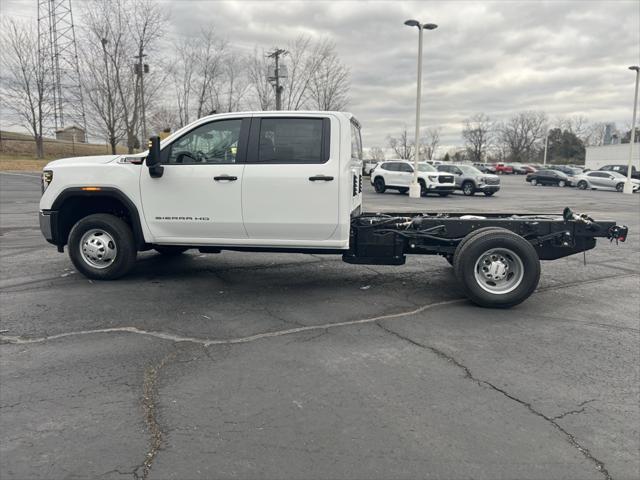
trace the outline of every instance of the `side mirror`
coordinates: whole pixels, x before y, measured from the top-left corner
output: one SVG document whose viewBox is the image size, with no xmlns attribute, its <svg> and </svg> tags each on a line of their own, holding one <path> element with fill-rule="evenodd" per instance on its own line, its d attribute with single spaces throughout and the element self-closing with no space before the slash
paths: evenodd
<svg viewBox="0 0 640 480">
<path fill-rule="evenodd" d="M 148 143 L 149 153 L 146 159 L 146 164 L 149 170 L 150 176 L 154 178 L 158 178 L 163 175 L 164 167 L 160 163 L 160 138 L 157 136 L 155 136 L 150 138 Z"/>
</svg>

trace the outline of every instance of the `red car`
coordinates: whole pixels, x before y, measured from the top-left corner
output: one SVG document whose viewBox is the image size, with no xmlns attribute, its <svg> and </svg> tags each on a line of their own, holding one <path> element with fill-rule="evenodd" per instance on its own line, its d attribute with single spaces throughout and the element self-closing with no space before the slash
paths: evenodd
<svg viewBox="0 0 640 480">
<path fill-rule="evenodd" d="M 499 163 L 495 164 L 495 173 L 498 174 L 513 174 L 513 168 L 509 165 L 502 163 Z"/>
</svg>

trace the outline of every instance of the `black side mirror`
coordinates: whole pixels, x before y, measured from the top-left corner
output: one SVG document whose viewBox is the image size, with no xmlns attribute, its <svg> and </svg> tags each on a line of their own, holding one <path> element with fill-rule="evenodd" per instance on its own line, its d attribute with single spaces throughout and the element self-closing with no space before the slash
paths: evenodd
<svg viewBox="0 0 640 480">
<path fill-rule="evenodd" d="M 149 170 L 150 176 L 154 178 L 158 178 L 163 175 L 164 167 L 160 163 L 160 138 L 157 136 L 155 136 L 150 138 L 148 143 L 149 153 L 146 159 L 146 163 Z"/>
</svg>

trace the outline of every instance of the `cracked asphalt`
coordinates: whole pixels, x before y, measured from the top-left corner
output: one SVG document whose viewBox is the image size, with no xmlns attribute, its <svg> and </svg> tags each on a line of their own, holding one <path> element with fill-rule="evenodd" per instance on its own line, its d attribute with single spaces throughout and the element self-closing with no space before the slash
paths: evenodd
<svg viewBox="0 0 640 480">
<path fill-rule="evenodd" d="M 131 275 L 116 282 L 92 282 L 74 272 L 67 256 L 59 254 L 39 235 L 37 216 L 40 183 L 36 174 L 0 175 L 0 479 L 114 478 L 149 479 L 249 478 L 450 479 L 640 479 L 639 341 L 640 337 L 640 195 L 528 186 L 521 177 L 504 177 L 503 190 L 494 197 L 421 198 L 418 208 L 427 211 L 500 211 L 561 212 L 564 206 L 629 225 L 629 241 L 618 246 L 602 240 L 583 260 L 581 255 L 543 264 L 540 288 L 528 302 L 510 310 L 479 309 L 464 300 L 449 265 L 440 257 L 413 257 L 402 267 L 348 265 L 331 256 L 224 252 L 218 255 L 189 254 L 171 260 L 144 252 Z M 395 193 L 377 195 L 365 185 L 365 210 L 394 211 L 416 209 L 412 199 Z"/>
</svg>

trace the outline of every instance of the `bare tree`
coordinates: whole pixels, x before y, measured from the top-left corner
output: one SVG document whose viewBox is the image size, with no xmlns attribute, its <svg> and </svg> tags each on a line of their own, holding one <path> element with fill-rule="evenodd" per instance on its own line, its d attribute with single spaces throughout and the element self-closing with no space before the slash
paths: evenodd
<svg viewBox="0 0 640 480">
<path fill-rule="evenodd" d="M 432 160 L 434 156 L 440 141 L 440 136 L 441 128 L 437 127 L 427 129 L 425 133 L 420 140 L 420 159 L 425 160 Z"/>
<path fill-rule="evenodd" d="M 87 33 L 87 41 L 96 44 L 101 43 L 112 76 L 116 95 L 122 114 L 122 121 L 126 135 L 129 152 L 133 152 L 134 148 L 139 147 L 138 135 L 141 121 L 140 117 L 141 89 L 142 74 L 136 74 L 132 65 L 141 60 L 133 60 L 151 51 L 154 44 L 163 34 L 167 14 L 156 4 L 149 0 L 93 0 L 85 5 L 83 18 Z"/>
<path fill-rule="evenodd" d="M 615 124 L 609 124 L 606 122 L 598 122 L 591 124 L 587 130 L 587 133 L 583 139 L 585 146 L 596 146 L 604 144 L 607 131 L 608 125 L 613 125 L 608 128 L 615 131 Z"/>
<path fill-rule="evenodd" d="M 524 111 L 517 114 L 501 125 L 500 130 L 500 139 L 506 147 L 509 153 L 510 160 L 516 162 L 524 162 L 533 160 L 536 153 L 536 145 L 544 138 L 548 122 L 545 112 Z"/>
<path fill-rule="evenodd" d="M 2 33 L 0 40 L 2 54 L 1 63 L 3 72 L 2 97 L 6 96 L 5 105 L 18 116 L 20 124 L 29 130 L 35 141 L 37 158 L 43 158 L 44 152 L 43 130 L 47 120 L 51 114 L 50 103 L 50 92 L 47 88 L 48 62 L 39 56 L 37 35 L 32 27 L 20 25 L 11 20 L 2 22 Z"/>
<path fill-rule="evenodd" d="M 256 46 L 252 56 L 248 59 L 247 66 L 247 72 L 249 84 L 249 88 L 253 91 L 253 100 L 252 104 L 256 105 L 259 110 L 271 110 L 275 108 L 275 96 L 273 87 L 268 80 L 268 75 L 270 63 L 263 49 L 259 51 Z"/>
<path fill-rule="evenodd" d="M 494 124 L 488 116 L 483 113 L 479 113 L 465 120 L 464 126 L 462 134 L 468 154 L 473 162 L 482 162 L 488 150 L 491 146 L 493 142 L 494 128 Z"/>
<path fill-rule="evenodd" d="M 339 60 L 334 44 L 327 44 L 324 49 L 320 54 L 322 57 L 317 69 L 313 74 L 310 85 L 309 94 L 312 106 L 319 110 L 328 111 L 328 110 L 337 111 L 344 110 L 348 102 L 348 94 L 350 85 L 349 80 L 349 69 Z"/>
<path fill-rule="evenodd" d="M 575 135 L 583 141 L 588 134 L 589 128 L 589 122 L 586 116 L 580 115 L 574 115 L 560 119 L 556 122 L 559 129 L 565 130 Z"/>
<path fill-rule="evenodd" d="M 369 150 L 369 156 L 371 160 L 376 161 L 381 161 L 385 160 L 385 154 L 384 150 L 380 147 L 371 147 Z"/>
<path fill-rule="evenodd" d="M 397 157 L 401 159 L 408 160 L 412 159 L 414 156 L 414 152 L 415 150 L 413 142 L 409 140 L 407 130 L 405 125 L 399 137 L 388 136 L 387 141 L 389 146 L 394 152 Z"/>
</svg>

